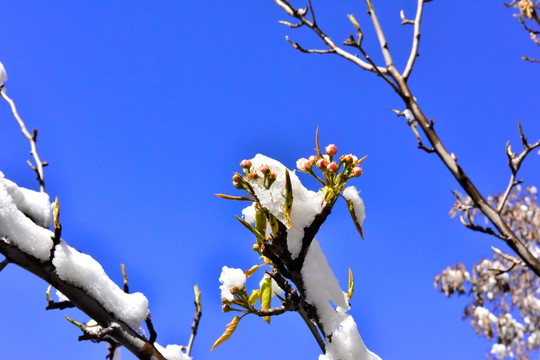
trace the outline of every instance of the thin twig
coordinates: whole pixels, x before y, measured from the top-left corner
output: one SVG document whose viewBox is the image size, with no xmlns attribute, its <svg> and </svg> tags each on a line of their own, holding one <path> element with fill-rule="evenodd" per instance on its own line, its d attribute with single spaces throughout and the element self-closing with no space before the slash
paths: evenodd
<svg viewBox="0 0 540 360">
<path fill-rule="evenodd" d="M 420 31 L 424 0 L 418 0 L 416 16 L 414 22 L 414 31 L 411 52 L 406 66 L 403 72 L 403 78 L 407 81 L 413 68 L 416 59 L 419 55 L 418 52 L 420 39 L 421 35 Z"/>
<path fill-rule="evenodd" d="M 513 188 L 523 182 L 522 180 L 516 181 L 516 177 L 519 170 L 523 162 L 527 156 L 531 152 L 536 148 L 540 147 L 540 140 L 533 144 L 529 144 L 527 139 L 524 134 L 522 129 L 521 124 L 519 124 L 520 136 L 524 149 L 519 156 L 515 153 L 512 153 L 511 148 L 509 142 L 507 142 L 506 147 L 506 151 L 508 159 L 508 164 L 511 171 L 511 175 L 506 189 L 498 204 L 496 209 L 497 213 L 501 213 L 508 199 L 510 193 Z"/>
<path fill-rule="evenodd" d="M 31 154 L 33 157 L 36 164 L 35 166 L 28 162 L 37 175 L 37 179 L 39 183 L 41 192 L 45 192 L 44 173 L 43 169 L 47 164 L 47 162 L 43 162 L 41 161 L 37 151 L 36 141 L 37 135 L 37 131 L 38 130 L 34 129 L 32 135 L 28 131 L 25 124 L 19 115 L 15 104 L 13 100 L 7 96 L 4 86 L 0 90 L 0 94 L 3 99 L 10 105 L 13 115 L 19 124 L 22 132 L 25 137 L 29 142 L 31 147 Z"/>
<path fill-rule="evenodd" d="M 0 273 L 10 262 L 7 258 L 5 259 L 1 262 L 0 263 Z"/>
<path fill-rule="evenodd" d="M 335 51 L 335 53 L 352 62 L 364 69 L 370 71 L 375 72 L 375 68 L 371 64 L 367 63 L 360 59 L 356 56 L 344 50 L 336 45 L 318 26 L 308 19 L 305 16 L 304 12 L 297 9 L 292 6 L 288 1 L 284 0 L 274 0 L 276 4 L 280 7 L 291 16 L 296 18 L 315 32 L 329 48 Z M 387 70 L 384 68 L 379 68 L 379 72 L 386 73 Z"/>
<path fill-rule="evenodd" d="M 384 34 L 381 26 L 377 17 L 371 0 L 365 0 L 368 7 L 368 13 L 370 16 L 375 30 L 377 35 L 383 56 L 385 60 L 386 66 L 387 69 L 394 66 L 391 54 L 389 50 L 388 44 Z"/>
<path fill-rule="evenodd" d="M 325 353 L 325 344 L 315 324 L 310 320 L 301 304 L 299 304 L 298 307 L 298 312 L 304 321 L 307 325 L 310 331 L 316 340 L 322 352 Z"/>
<path fill-rule="evenodd" d="M 293 48 L 298 50 L 301 52 L 306 53 L 325 54 L 332 54 L 337 52 L 333 49 L 322 50 L 318 49 L 307 49 L 302 47 L 299 43 L 295 42 L 294 42 L 287 36 L 286 35 L 286 40 L 290 43 Z"/>
<path fill-rule="evenodd" d="M 148 341 L 150 344 L 154 344 L 157 338 L 157 332 L 156 332 L 152 322 L 150 314 L 148 314 L 147 319 L 146 317 L 145 322 L 149 331 L 150 335 L 150 337 Z"/>
<path fill-rule="evenodd" d="M 195 300 L 194 302 L 196 310 L 194 317 L 194 321 L 191 328 L 192 328 L 192 332 L 187 346 L 186 353 L 189 357 L 190 356 L 194 340 L 196 336 L 199 324 L 202 314 L 202 309 L 200 301 L 200 293 L 199 289 L 197 285 L 195 285 L 194 288 L 195 296 Z"/>
<path fill-rule="evenodd" d="M 129 290 L 127 274 L 125 268 L 125 264 L 121 264 L 121 268 L 123 277 L 123 288 L 124 292 L 129 294 Z"/>
<path fill-rule="evenodd" d="M 284 306 L 267 309 L 266 310 L 262 309 L 257 311 L 257 315 L 261 317 L 270 316 L 274 316 L 282 314 L 289 311 L 298 311 L 297 307 L 293 304 L 285 304 Z"/>
<path fill-rule="evenodd" d="M 376 64 L 372 59 L 367 53 L 361 45 L 363 34 L 358 26 L 357 30 L 357 34 L 358 40 L 354 42 L 354 37 L 351 35 L 349 39 L 345 40 L 343 44 L 348 46 L 352 46 L 358 49 L 362 54 L 368 63 L 372 65 L 375 70 L 375 73 L 382 78 L 399 94 L 399 90 L 389 77 L 381 71 L 380 72 L 380 67 L 376 65 Z"/>
</svg>

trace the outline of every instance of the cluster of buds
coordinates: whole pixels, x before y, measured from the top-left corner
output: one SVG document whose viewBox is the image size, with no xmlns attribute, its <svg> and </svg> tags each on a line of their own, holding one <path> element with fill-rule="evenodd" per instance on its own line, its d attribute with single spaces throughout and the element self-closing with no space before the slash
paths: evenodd
<svg viewBox="0 0 540 360">
<path fill-rule="evenodd" d="M 319 155 L 311 155 L 308 159 L 302 158 L 297 161 L 297 168 L 302 172 L 308 173 L 317 179 L 320 183 L 324 185 L 328 194 L 331 194 L 330 198 L 337 194 L 339 194 L 348 180 L 354 177 L 359 177 L 363 172 L 360 165 L 366 157 L 360 159 L 356 156 L 351 154 L 342 155 L 337 162 L 335 158 L 338 151 L 337 146 L 332 143 L 325 148 L 326 155 L 319 152 Z M 316 166 L 323 174 L 324 180 L 315 174 L 314 169 Z"/>
<path fill-rule="evenodd" d="M 233 184 L 237 189 L 242 190 L 247 190 L 249 187 L 245 184 L 246 179 L 250 181 L 256 180 L 262 177 L 264 186 L 268 189 L 275 181 L 277 177 L 276 173 L 271 171 L 267 165 L 262 165 L 259 169 L 255 169 L 250 160 L 243 159 L 240 163 L 241 168 L 243 173 L 245 177 L 238 173 L 235 173 L 233 177 Z M 261 176 L 257 171 L 260 171 Z"/>
</svg>

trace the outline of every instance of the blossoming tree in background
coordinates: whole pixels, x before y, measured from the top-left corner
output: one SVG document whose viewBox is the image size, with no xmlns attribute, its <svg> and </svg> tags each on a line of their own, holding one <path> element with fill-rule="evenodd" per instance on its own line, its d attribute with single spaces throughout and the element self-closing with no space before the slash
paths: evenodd
<svg viewBox="0 0 540 360">
<path fill-rule="evenodd" d="M 325 49 L 308 49 L 287 37 L 287 41 L 298 51 L 309 54 L 331 54 L 340 56 L 363 70 L 374 73 L 385 81 L 404 103 L 405 111 L 393 110 L 397 115 L 405 117 L 417 140 L 418 148 L 429 154 L 436 154 L 467 195 L 454 192 L 457 200 L 451 215 L 460 215 L 461 222 L 469 229 L 497 237 L 509 246 L 515 255 L 506 254 L 494 247 L 493 260 L 483 259 L 473 266 L 472 276 L 463 264 L 456 264 L 435 277 L 435 286 L 447 295 L 469 293 L 473 299 L 465 310 L 464 317 L 470 317 L 472 325 L 478 333 L 495 340 L 489 355 L 498 359 L 512 358 L 529 359 L 529 351 L 540 349 L 540 294 L 538 289 L 540 272 L 540 218 L 536 187 L 531 186 L 523 188 L 517 174 L 525 158 L 534 150 L 540 147 L 540 140 L 530 144 L 520 124 L 519 128 L 523 150 L 518 153 L 512 151 L 510 144 L 506 145 L 510 175 L 508 186 L 501 194 L 484 197 L 458 161 L 458 157 L 446 149 L 434 126 L 435 122 L 426 116 L 408 83 L 418 55 L 424 4 L 432 0 L 418 0 L 416 15 L 412 20 L 405 17 L 402 10 L 400 14 L 403 25 L 412 25 L 413 31 L 410 54 L 403 70 L 398 71 L 382 28 L 371 0 L 365 0 L 367 11 L 378 39 L 385 64 L 376 64 L 363 46 L 364 34 L 359 22 L 353 14 L 347 15 L 356 33 L 344 40 L 343 46 L 338 45 L 318 24 L 311 0 L 305 8 L 295 7 L 289 0 L 274 0 L 276 4 L 296 21 L 279 21 L 292 29 L 307 28 L 322 40 Z M 518 8 L 520 13 L 520 21 L 536 44 L 538 32 L 532 26 L 540 26 L 537 10 L 540 5 L 529 0 L 516 0 L 506 5 Z M 529 57 L 523 57 L 526 61 L 539 62 Z M 485 223 L 478 223 L 477 217 L 483 218 Z"/>
<path fill-rule="evenodd" d="M 323 155 L 317 141 L 316 154 L 298 160 L 297 166 L 300 171 L 314 177 L 323 186 L 318 192 L 310 191 L 303 186 L 296 174 L 277 161 L 259 154 L 252 159 L 240 162 L 242 173 L 234 173 L 233 184 L 237 189 L 247 192 L 246 196 L 217 195 L 223 198 L 251 202 L 242 212 L 245 219 L 237 218 L 256 237 L 252 247 L 259 257 L 259 262 L 245 271 L 224 267 L 220 278 L 222 291 L 223 311 L 238 313 L 227 327 L 226 331 L 214 344 L 214 348 L 231 337 L 242 318 L 250 314 L 259 316 L 269 323 L 271 317 L 290 311 L 298 312 L 307 325 L 322 350 L 321 360 L 375 360 L 380 358 L 366 348 L 353 318 L 347 312 L 350 308 L 349 301 L 353 293 L 354 283 L 350 269 L 348 291 L 343 292 L 315 236 L 339 199 L 343 197 L 359 233 L 363 236 L 362 225 L 365 218 L 364 204 L 355 186 L 346 186 L 349 180 L 363 174 L 360 165 L 365 158 L 359 159 L 351 154 L 337 157 L 337 147 L 333 144 L 327 146 Z M 244 283 L 260 269 L 266 270 L 257 287 L 250 292 Z M 272 307 L 272 298 L 279 298 L 279 307 Z"/>
</svg>

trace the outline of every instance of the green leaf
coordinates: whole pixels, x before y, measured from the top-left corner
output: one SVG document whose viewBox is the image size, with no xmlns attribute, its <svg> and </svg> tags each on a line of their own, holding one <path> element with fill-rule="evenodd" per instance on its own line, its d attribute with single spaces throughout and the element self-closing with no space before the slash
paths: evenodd
<svg viewBox="0 0 540 360">
<path fill-rule="evenodd" d="M 355 18 L 353 14 L 349 14 L 347 15 L 349 19 L 353 24 L 356 28 L 358 30 L 360 30 L 360 26 L 356 19 Z"/>
<path fill-rule="evenodd" d="M 250 269 L 245 271 L 246 279 L 250 277 L 260 268 L 266 264 L 261 264 L 259 265 L 255 265 L 250 268 Z"/>
<path fill-rule="evenodd" d="M 235 216 L 237 219 L 239 221 L 249 230 L 261 241 L 264 242 L 265 238 L 263 234 L 260 233 L 257 229 L 247 222 L 239 217 L 235 215 Z"/>
<path fill-rule="evenodd" d="M 260 297 L 261 290 L 257 289 L 258 290 L 252 290 L 252 294 L 250 295 L 249 300 L 248 300 L 251 305 L 253 305 L 257 302 Z"/>
<path fill-rule="evenodd" d="M 285 174 L 286 180 L 286 187 L 285 204 L 284 213 L 285 219 L 290 229 L 294 228 L 293 227 L 290 219 L 290 215 L 292 210 L 293 200 L 294 200 L 293 195 L 291 180 L 290 177 L 289 172 L 286 168 Z"/>
<path fill-rule="evenodd" d="M 216 341 L 213 345 L 210 351 L 212 351 L 218 346 L 224 342 L 229 339 L 236 329 L 238 325 L 241 318 L 237 316 L 235 316 L 231 322 L 226 326 L 226 330 L 225 331 Z"/>
<path fill-rule="evenodd" d="M 261 286 L 261 309 L 266 310 L 270 309 L 271 305 L 272 291 L 272 278 L 270 277 L 266 277 L 263 282 Z M 267 322 L 270 323 L 270 316 L 266 316 L 262 318 Z"/>
<path fill-rule="evenodd" d="M 363 240 L 364 238 L 364 234 L 361 226 L 355 213 L 354 208 L 353 202 L 350 200 L 346 199 L 347 206 L 351 215 L 353 221 L 357 230 L 362 238 Z"/>
<path fill-rule="evenodd" d="M 350 266 L 349 269 L 349 275 L 348 284 L 347 301 L 349 302 L 354 292 L 354 280 L 352 272 Z"/>
</svg>

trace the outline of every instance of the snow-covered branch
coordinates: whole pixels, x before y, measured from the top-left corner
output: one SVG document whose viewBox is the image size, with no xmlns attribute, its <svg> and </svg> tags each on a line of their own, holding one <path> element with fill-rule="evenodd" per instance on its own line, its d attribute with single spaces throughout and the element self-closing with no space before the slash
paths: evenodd
<svg viewBox="0 0 540 360">
<path fill-rule="evenodd" d="M 259 154 L 252 159 L 240 162 L 244 174 L 235 173 L 233 183 L 236 188 L 247 191 L 253 203 L 243 210 L 244 220 L 239 219 L 256 237 L 253 247 L 263 262 L 246 271 L 224 267 L 221 277 L 224 312 L 234 311 L 245 313 L 240 317 L 235 317 L 214 347 L 229 338 L 242 318 L 250 313 L 269 318 L 287 311 L 298 311 L 305 321 L 324 352 L 319 360 L 375 360 L 380 358 L 367 349 L 358 331 L 356 323 L 349 313 L 349 296 L 341 288 L 315 236 L 339 198 L 344 197 L 354 222 L 362 235 L 362 224 L 365 217 L 363 202 L 354 186 L 346 187 L 347 181 L 362 174 L 359 164 L 364 160 L 350 154 L 334 159 L 338 148 L 332 144 L 326 147 L 326 154 L 322 155 L 317 145 L 317 154 L 298 160 L 297 166 L 300 171 L 311 175 L 325 186 L 317 192 L 305 189 L 294 171 L 290 171 L 278 161 Z M 248 295 L 245 282 L 255 271 L 264 266 L 272 267 L 271 277 L 261 279 L 260 288 Z M 282 307 L 271 308 L 271 298 L 285 292 L 285 298 L 280 297 Z M 262 310 L 254 307 L 260 298 Z M 321 177 L 314 173 L 317 168 L 322 172 Z"/>
<path fill-rule="evenodd" d="M 6 95 L 4 82 L 8 79 L 4 67 L 0 62 L 0 94 L 10 105 L 13 113 L 30 145 L 36 165 L 29 164 L 37 174 L 41 192 L 26 189 L 9 180 L 0 171 L 0 252 L 5 258 L 0 264 L 0 272 L 7 264 L 15 264 L 41 278 L 57 289 L 61 302 L 53 302 L 50 297 L 50 288 L 47 292 L 48 304 L 47 309 L 62 309 L 75 306 L 93 319 L 87 325 L 82 325 L 74 320 L 69 319 L 84 332 L 79 340 L 105 341 L 109 343 L 110 355 L 111 360 L 118 352 L 118 346 L 123 345 L 140 359 L 151 360 L 183 360 L 192 359 L 177 345 L 170 345 L 164 348 L 155 343 L 155 332 L 150 341 L 145 337 L 141 326 L 143 321 L 149 322 L 148 299 L 141 293 L 128 293 L 127 280 L 124 272 L 125 283 L 123 290 L 110 279 L 100 264 L 89 255 L 82 253 L 68 245 L 61 237 L 61 226 L 59 220 L 59 207 L 57 199 L 53 210 L 49 196 L 44 190 L 43 167 L 47 164 L 41 161 L 36 150 L 36 129 L 31 136 L 24 123 L 18 114 L 13 101 Z M 200 303 L 197 297 L 198 308 L 197 312 L 198 316 L 190 344 L 191 348 L 200 316 Z M 48 229 L 54 222 L 54 232 Z M 151 334 L 154 329 L 148 325 Z M 95 327 L 89 324 L 95 321 Z"/>
</svg>

